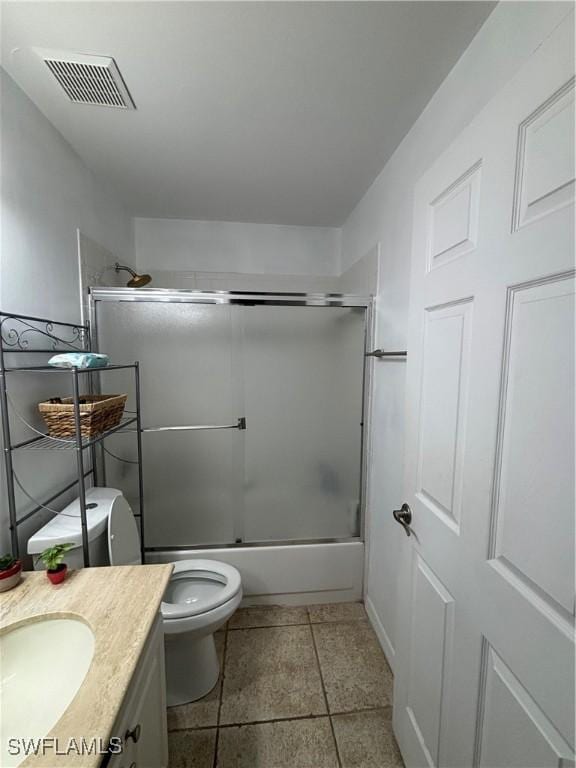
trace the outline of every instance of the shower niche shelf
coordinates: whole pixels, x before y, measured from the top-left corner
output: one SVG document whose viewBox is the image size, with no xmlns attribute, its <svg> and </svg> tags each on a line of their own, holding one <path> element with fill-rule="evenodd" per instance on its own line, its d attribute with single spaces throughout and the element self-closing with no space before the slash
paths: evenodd
<svg viewBox="0 0 576 768">
<path fill-rule="evenodd" d="M 114 454 L 104 448 L 104 441 L 110 436 L 124 431 L 132 433 L 136 436 L 137 460 L 132 462 L 138 466 L 138 502 L 141 527 L 141 553 L 144 558 L 143 513 L 142 434 L 140 392 L 140 371 L 138 362 L 87 369 L 71 368 L 58 368 L 47 365 L 7 365 L 6 356 L 26 355 L 52 355 L 58 353 L 75 351 L 90 352 L 91 348 L 89 327 L 40 317 L 0 312 L 0 408 L 9 515 L 12 555 L 18 559 L 20 552 L 18 527 L 44 509 L 57 513 L 49 505 L 77 486 L 79 500 L 84 566 L 90 566 L 87 525 L 86 489 L 88 479 L 94 487 L 99 484 L 96 448 L 99 444 L 114 458 Z M 14 374 L 42 374 L 46 373 L 67 377 L 71 384 L 76 426 L 74 438 L 58 438 L 42 432 L 26 421 L 13 404 L 8 388 L 8 382 Z M 95 436 L 82 437 L 80 427 L 80 380 L 84 381 L 90 394 L 96 394 L 100 388 L 100 374 L 118 370 L 132 370 L 134 377 L 134 393 L 136 409 L 113 428 Z M 21 451 L 47 451 L 73 451 L 76 456 L 76 480 L 68 483 L 41 503 L 27 492 L 14 470 L 13 455 Z M 34 436 L 19 442 L 13 442 L 11 416 L 22 423 Z M 16 493 L 17 487 L 34 507 L 19 517 Z"/>
</svg>

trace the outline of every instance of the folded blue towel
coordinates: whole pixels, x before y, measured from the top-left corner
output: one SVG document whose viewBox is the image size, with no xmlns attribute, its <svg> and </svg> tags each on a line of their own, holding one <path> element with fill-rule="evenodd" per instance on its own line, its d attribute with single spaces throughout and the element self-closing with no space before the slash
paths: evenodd
<svg viewBox="0 0 576 768">
<path fill-rule="evenodd" d="M 48 362 L 49 365 L 61 368 L 97 368 L 106 367 L 109 363 L 109 356 L 102 354 L 83 352 L 72 352 L 54 355 Z"/>
</svg>

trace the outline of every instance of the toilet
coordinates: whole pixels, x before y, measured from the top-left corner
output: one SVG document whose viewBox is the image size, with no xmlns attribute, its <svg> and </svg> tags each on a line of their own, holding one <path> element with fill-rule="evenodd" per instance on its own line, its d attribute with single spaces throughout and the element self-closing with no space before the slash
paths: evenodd
<svg viewBox="0 0 576 768">
<path fill-rule="evenodd" d="M 172 706 L 197 700 L 207 694 L 215 685 L 219 676 L 219 664 L 213 635 L 234 613 L 242 599 L 241 575 L 233 566 L 217 561 L 205 559 L 176 561 L 161 606 L 165 644 L 167 691 L 167 705 Z M 116 489 L 95 487 L 86 490 L 86 514 L 91 565 L 132 565 L 141 563 L 139 531 L 133 513 L 122 492 Z M 71 568 L 83 568 L 82 542 L 79 501 L 77 498 L 29 539 L 27 551 L 34 558 L 47 547 L 67 542 L 75 545 L 66 555 L 66 561 Z"/>
</svg>

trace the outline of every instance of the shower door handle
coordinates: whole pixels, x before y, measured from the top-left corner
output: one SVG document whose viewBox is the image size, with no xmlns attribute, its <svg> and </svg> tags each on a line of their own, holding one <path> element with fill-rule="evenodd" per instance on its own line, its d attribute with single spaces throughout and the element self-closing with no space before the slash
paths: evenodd
<svg viewBox="0 0 576 768">
<path fill-rule="evenodd" d="M 155 432 L 184 431 L 195 431 L 214 430 L 231 429 L 246 430 L 246 421 L 245 417 L 240 417 L 235 424 L 217 425 L 189 425 L 167 426 L 145 427 L 140 431 L 144 433 Z"/>
<path fill-rule="evenodd" d="M 365 353 L 365 357 L 384 358 L 390 358 L 407 357 L 407 351 L 385 351 L 381 349 L 376 349 L 372 351 Z"/>
</svg>

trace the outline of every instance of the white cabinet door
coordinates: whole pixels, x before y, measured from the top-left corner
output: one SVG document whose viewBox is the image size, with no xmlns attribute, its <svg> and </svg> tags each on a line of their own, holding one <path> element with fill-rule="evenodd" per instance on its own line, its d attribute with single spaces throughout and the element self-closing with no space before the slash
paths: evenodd
<svg viewBox="0 0 576 768">
<path fill-rule="evenodd" d="M 405 499 L 413 513 L 411 537 L 397 527 L 398 542 L 404 547 L 403 602 L 400 640 L 397 649 L 394 726 L 407 766 L 566 768 L 574 758 L 574 156 L 574 89 L 573 16 L 571 12 L 510 82 L 422 177 L 415 190 L 409 343 Z"/>
<path fill-rule="evenodd" d="M 127 730 L 131 734 L 126 741 L 127 748 L 130 743 L 134 744 L 135 760 L 137 768 L 160 768 L 167 765 L 166 756 L 166 730 L 164 726 L 166 719 L 165 697 L 161 694 L 164 686 L 163 647 L 160 652 L 153 655 L 147 668 L 143 669 L 141 685 L 130 714 Z"/>
<path fill-rule="evenodd" d="M 122 738 L 123 748 L 122 753 L 114 756 L 107 765 L 116 768 L 166 768 L 168 761 L 163 634 L 161 621 L 159 617 L 149 639 L 133 679 L 123 708 L 113 732 L 114 736 Z"/>
</svg>

